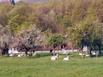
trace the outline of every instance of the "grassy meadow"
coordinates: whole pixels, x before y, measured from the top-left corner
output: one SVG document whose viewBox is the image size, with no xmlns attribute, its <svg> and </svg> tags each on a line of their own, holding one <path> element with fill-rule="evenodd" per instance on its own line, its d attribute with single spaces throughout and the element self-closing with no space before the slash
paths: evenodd
<svg viewBox="0 0 103 77">
<path fill-rule="evenodd" d="M 70 61 L 63 61 L 63 56 L 60 56 L 59 60 L 55 61 L 51 61 L 50 58 L 50 56 L 41 57 L 37 58 L 23 57 L 24 58 L 10 57 L 0 57 L 0 77 L 103 77 L 103 57 L 92 58 L 86 57 L 88 58 L 82 58 L 76 55 L 72 55 L 71 53 L 71 57 Z"/>
</svg>

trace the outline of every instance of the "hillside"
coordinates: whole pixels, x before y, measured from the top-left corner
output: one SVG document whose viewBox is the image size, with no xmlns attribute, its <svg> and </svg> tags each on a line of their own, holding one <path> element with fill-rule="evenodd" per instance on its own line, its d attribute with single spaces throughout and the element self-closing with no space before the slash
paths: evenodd
<svg viewBox="0 0 103 77">
<path fill-rule="evenodd" d="M 2 43 L 8 43 L 8 44 L 12 42 L 13 43 L 15 43 L 11 45 L 18 44 L 18 42 L 20 42 L 24 44 L 31 44 L 40 45 L 45 47 L 46 46 L 53 46 L 54 44 L 59 45 L 65 43 L 70 47 L 80 47 L 81 45 L 81 41 L 84 37 L 84 34 L 87 33 L 86 38 L 87 40 L 88 38 L 89 42 L 94 42 L 94 40 L 98 40 L 98 41 L 101 46 L 102 40 L 102 36 L 103 32 L 101 26 L 102 28 L 103 18 L 103 0 L 77 0 L 63 0 L 65 1 L 60 0 L 56 1 L 52 0 L 43 4 L 42 3 L 38 4 L 26 4 L 24 3 L 18 4 L 15 6 L 13 6 L 9 4 L 0 4 L 0 25 L 1 23 L 0 31 L 0 35 L 2 36 L 0 40 L 1 41 L 0 44 L 3 45 Z M 32 3 L 35 2 L 44 2 L 48 0 L 24 0 L 24 1 Z M 16 41 L 11 41 L 13 40 L 17 40 Z M 28 43 L 28 39 L 30 40 Z M 32 41 L 32 43 L 30 42 Z M 12 38 L 11 37 L 12 35 Z M 31 39 L 32 37 L 32 40 Z"/>
</svg>

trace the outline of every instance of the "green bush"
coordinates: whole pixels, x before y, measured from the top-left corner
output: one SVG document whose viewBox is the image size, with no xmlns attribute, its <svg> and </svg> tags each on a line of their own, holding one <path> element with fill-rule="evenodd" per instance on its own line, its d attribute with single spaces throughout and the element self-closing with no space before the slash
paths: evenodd
<svg viewBox="0 0 103 77">
<path fill-rule="evenodd" d="M 63 44 L 65 40 L 65 38 L 63 36 L 59 35 L 54 35 L 50 37 L 48 41 L 50 45 L 55 46 L 53 45 L 58 45 L 56 46 Z"/>
</svg>

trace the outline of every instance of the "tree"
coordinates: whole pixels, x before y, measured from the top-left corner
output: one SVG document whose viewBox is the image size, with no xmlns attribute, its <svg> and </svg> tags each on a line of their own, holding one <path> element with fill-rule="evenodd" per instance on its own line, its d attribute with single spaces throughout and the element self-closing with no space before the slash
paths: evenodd
<svg viewBox="0 0 103 77">
<path fill-rule="evenodd" d="M 0 24 L 4 26 L 6 26 L 8 23 L 8 16 L 7 16 L 9 11 L 13 8 L 8 4 L 2 3 L 4 4 L 0 4 Z"/>
<path fill-rule="evenodd" d="M 60 35 L 55 35 L 51 36 L 48 40 L 49 44 L 53 46 L 59 46 L 61 45 L 65 42 L 65 38 Z"/>
<path fill-rule="evenodd" d="M 37 21 L 37 25 L 36 23 L 37 27 L 38 28 L 43 32 L 47 31 L 48 30 L 49 30 L 53 33 L 57 33 L 58 31 L 58 26 L 59 28 L 58 24 L 57 24 L 53 14 L 45 14 L 47 15 L 43 14 L 41 15 L 39 15 Z"/>
<path fill-rule="evenodd" d="M 30 4 L 22 4 L 24 3 L 20 4 L 14 7 L 8 14 L 9 19 L 8 22 L 9 27 L 10 25 L 11 32 L 15 34 L 19 32 L 20 31 L 21 31 L 26 28 L 28 28 L 31 24 L 35 24 L 35 14 L 33 14 L 33 10 L 31 6 L 28 5 Z"/>
</svg>

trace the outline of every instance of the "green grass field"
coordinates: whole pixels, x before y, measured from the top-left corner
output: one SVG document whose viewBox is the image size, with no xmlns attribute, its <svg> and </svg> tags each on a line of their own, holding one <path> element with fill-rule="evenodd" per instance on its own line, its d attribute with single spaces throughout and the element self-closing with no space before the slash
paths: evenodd
<svg viewBox="0 0 103 77">
<path fill-rule="evenodd" d="M 103 77 L 103 57 L 95 58 L 84 58 L 84 59 L 80 57 L 73 55 L 71 56 L 71 61 L 63 61 L 61 56 L 60 59 L 56 61 L 52 61 L 50 60 L 50 56 L 43 57 L 37 58 L 24 58 L 8 57 L 0 57 L 0 77 Z"/>
</svg>

